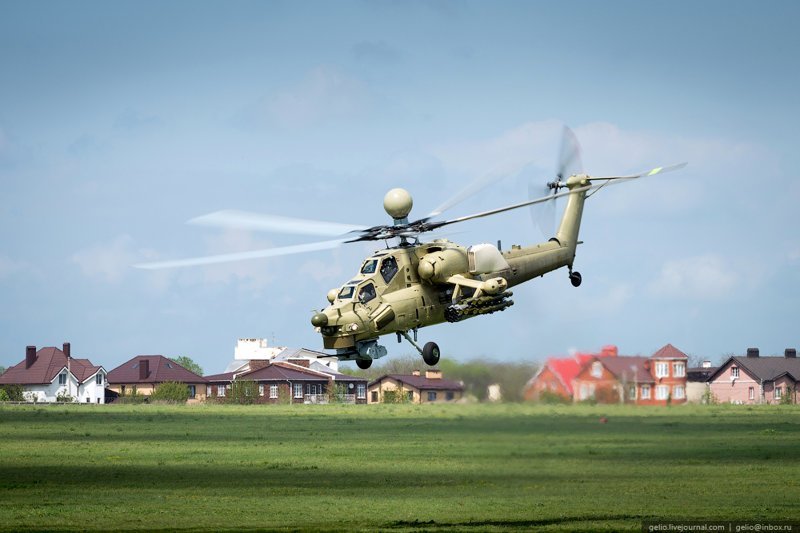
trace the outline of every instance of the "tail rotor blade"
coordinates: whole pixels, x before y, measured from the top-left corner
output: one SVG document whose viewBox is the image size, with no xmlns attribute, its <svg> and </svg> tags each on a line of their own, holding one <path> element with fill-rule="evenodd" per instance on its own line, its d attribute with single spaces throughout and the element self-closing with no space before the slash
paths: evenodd
<svg viewBox="0 0 800 533">
<path fill-rule="evenodd" d="M 581 157 L 581 148 L 573 131 L 568 127 L 564 125 L 561 144 L 559 152 L 558 165 L 556 172 L 558 180 L 564 180 L 573 175 L 583 173 L 583 167 Z"/>
</svg>

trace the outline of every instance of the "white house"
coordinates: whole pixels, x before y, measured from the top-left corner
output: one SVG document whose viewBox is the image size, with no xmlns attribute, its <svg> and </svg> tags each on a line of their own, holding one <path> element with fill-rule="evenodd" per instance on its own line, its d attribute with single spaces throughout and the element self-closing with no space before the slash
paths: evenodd
<svg viewBox="0 0 800 533">
<path fill-rule="evenodd" d="M 268 346 L 267 340 L 262 338 L 239 338 L 234 351 L 234 358 L 225 369 L 226 373 L 234 372 L 239 373 L 250 371 L 263 367 L 265 361 L 270 363 L 303 360 L 308 361 L 310 369 L 327 373 L 338 373 L 338 359 L 321 352 L 300 348 L 294 348 L 278 346 Z"/>
<path fill-rule="evenodd" d="M 106 373 L 102 366 L 93 365 L 88 359 L 76 359 L 71 357 L 69 343 L 64 343 L 62 350 L 52 347 L 41 348 L 37 353 L 35 346 L 27 346 L 25 360 L 7 369 L 0 377 L 0 385 L 19 385 L 23 387 L 25 400 L 43 402 L 69 401 L 85 403 L 105 403 Z"/>
</svg>

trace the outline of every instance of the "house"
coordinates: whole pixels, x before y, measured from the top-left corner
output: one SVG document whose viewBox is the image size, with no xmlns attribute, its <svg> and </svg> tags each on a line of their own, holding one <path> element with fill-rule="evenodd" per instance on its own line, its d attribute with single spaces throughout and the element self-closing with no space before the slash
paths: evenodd
<svg viewBox="0 0 800 533">
<path fill-rule="evenodd" d="M 106 373 L 102 366 L 93 365 L 88 359 L 76 359 L 71 356 L 70 343 L 63 343 L 62 349 L 51 347 L 44 347 L 37 351 L 35 346 L 27 346 L 25 360 L 9 368 L 0 377 L 0 385 L 19 385 L 23 387 L 25 398 L 29 401 L 42 402 L 71 401 L 85 403 L 105 403 Z"/>
<path fill-rule="evenodd" d="M 209 398 L 224 398 L 229 396 L 231 386 L 237 381 L 251 381 L 257 384 L 255 403 L 327 403 L 334 397 L 336 401 L 346 403 L 367 404 L 367 380 L 338 373 L 323 365 L 325 370 L 312 368 L 313 362 L 302 358 L 283 361 L 251 361 L 244 370 L 206 376 L 208 384 L 206 393 Z"/>
<path fill-rule="evenodd" d="M 294 348 L 279 346 L 269 346 L 267 340 L 262 338 L 239 338 L 234 349 L 234 358 L 227 366 L 224 372 L 243 372 L 254 368 L 265 361 L 275 362 L 304 359 L 310 362 L 310 368 L 322 371 L 331 370 L 338 373 L 338 359 L 322 352 L 301 348 Z"/>
<path fill-rule="evenodd" d="M 574 401 L 594 400 L 600 403 L 634 403 L 638 405 L 659 405 L 686 403 L 687 366 L 688 356 L 669 343 L 649 357 L 639 356 L 628 356 L 594 357 L 585 363 L 573 381 Z"/>
<path fill-rule="evenodd" d="M 369 393 L 369 403 L 392 403 L 398 400 L 398 395 L 403 395 L 407 401 L 414 403 L 450 402 L 459 401 L 463 397 L 464 385 L 460 382 L 443 379 L 441 371 L 436 369 L 426 370 L 424 378 L 419 371 L 413 371 L 411 375 L 395 374 L 384 375 L 370 383 L 368 387 Z"/>
<path fill-rule="evenodd" d="M 718 368 L 713 366 L 709 360 L 704 360 L 700 367 L 691 367 L 687 369 L 687 402 L 694 403 L 707 402 L 709 390 L 707 380 Z"/>
<path fill-rule="evenodd" d="M 111 390 L 121 396 L 136 394 L 149 396 L 159 384 L 166 382 L 178 382 L 186 384 L 189 390 L 189 403 L 196 403 L 204 400 L 206 395 L 206 379 L 192 372 L 162 355 L 138 355 L 112 370 L 108 373 L 108 385 Z"/>
<path fill-rule="evenodd" d="M 800 378 L 800 362 L 797 358 L 796 349 L 786 348 L 783 357 L 775 356 L 761 357 L 759 348 L 748 348 L 745 357 L 733 356 L 723 363 L 708 379 L 709 391 L 718 402 L 742 404 L 780 403 L 785 400 L 784 395 L 790 394 L 791 403 L 796 403 L 798 382 Z"/>
<path fill-rule="evenodd" d="M 527 382 L 523 390 L 524 399 L 530 401 L 538 401 L 548 394 L 560 397 L 564 400 L 572 400 L 574 393 L 572 386 L 573 381 L 585 364 L 594 357 L 609 357 L 618 355 L 618 350 L 616 346 L 610 345 L 603 348 L 599 354 L 583 353 L 577 353 L 573 356 L 564 358 L 549 358 L 536 374 Z"/>
</svg>

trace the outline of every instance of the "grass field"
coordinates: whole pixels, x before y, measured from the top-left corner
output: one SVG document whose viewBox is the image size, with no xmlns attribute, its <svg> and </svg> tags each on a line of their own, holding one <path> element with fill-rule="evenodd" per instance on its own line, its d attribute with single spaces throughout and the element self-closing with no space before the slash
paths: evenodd
<svg viewBox="0 0 800 533">
<path fill-rule="evenodd" d="M 0 406 L 0 528 L 7 530 L 194 530 L 288 529 L 293 530 L 486 530 L 543 528 L 556 530 L 639 529 L 643 520 L 668 518 L 735 520 L 739 519 L 800 520 L 800 410 L 791 406 L 685 406 L 666 408 L 607 406 L 539 406 L 508 404 L 496 405 L 261 406 Z"/>
</svg>

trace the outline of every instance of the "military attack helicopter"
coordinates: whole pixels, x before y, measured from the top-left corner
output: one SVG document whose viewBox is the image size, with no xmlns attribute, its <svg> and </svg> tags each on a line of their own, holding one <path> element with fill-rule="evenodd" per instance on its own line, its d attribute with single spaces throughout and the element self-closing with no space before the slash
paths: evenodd
<svg viewBox="0 0 800 533">
<path fill-rule="evenodd" d="M 393 224 L 368 227 L 264 215 L 236 211 L 219 211 L 190 220 L 196 224 L 232 228 L 336 236 L 332 240 L 256 251 L 135 265 L 141 268 L 155 269 L 208 264 L 329 249 L 348 243 L 386 240 L 387 246 L 364 260 L 357 274 L 343 285 L 327 292 L 329 306 L 312 314 L 311 323 L 322 336 L 323 346 L 341 360 L 354 360 L 361 369 L 369 368 L 374 360 L 387 355 L 387 349 L 378 342 L 383 335 L 395 334 L 399 343 L 404 337 L 420 354 L 427 365 L 436 365 L 441 351 L 435 342 L 427 342 L 421 348 L 417 343 L 418 329 L 446 322 L 454 322 L 502 311 L 513 305 L 510 288 L 560 268 L 567 267 L 569 280 L 575 288 L 581 285 L 582 275 L 573 268 L 585 200 L 605 186 L 680 169 L 687 163 L 655 168 L 635 175 L 595 177 L 580 172 L 566 174 L 571 167 L 580 168 L 578 144 L 570 130 L 565 128 L 558 171 L 554 180 L 546 183 L 544 196 L 507 206 L 447 220 L 435 220 L 443 212 L 463 199 L 467 194 L 458 195 L 423 218 L 408 221 L 414 200 L 406 190 L 397 188 L 388 191 L 383 200 L 384 209 L 393 220 Z M 528 246 L 513 245 L 507 252 L 492 244 L 482 243 L 465 247 L 443 238 L 421 243 L 420 235 L 454 224 L 538 204 L 553 204 L 560 197 L 566 197 L 566 204 L 557 232 L 545 242 Z"/>
</svg>

